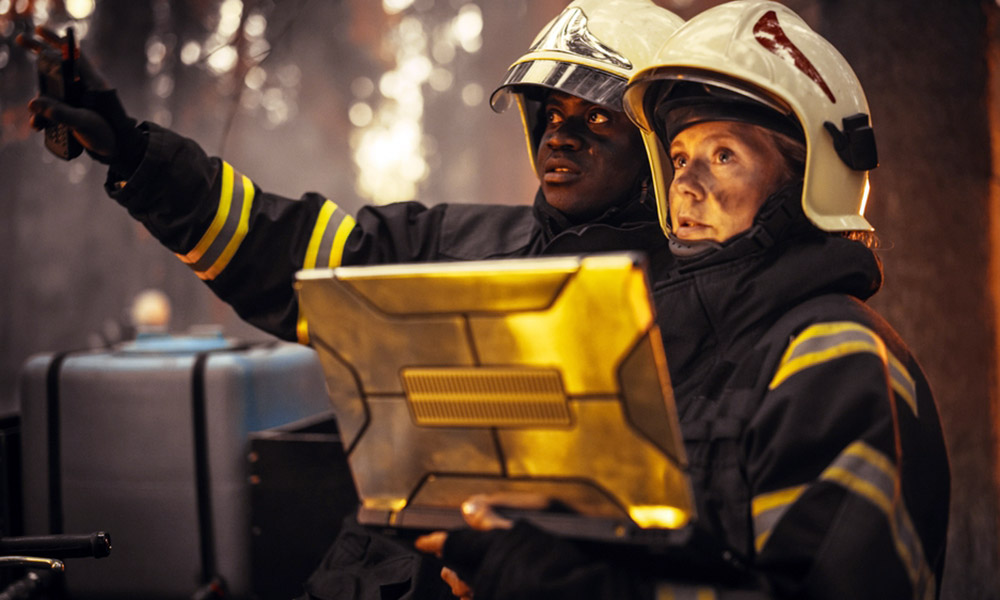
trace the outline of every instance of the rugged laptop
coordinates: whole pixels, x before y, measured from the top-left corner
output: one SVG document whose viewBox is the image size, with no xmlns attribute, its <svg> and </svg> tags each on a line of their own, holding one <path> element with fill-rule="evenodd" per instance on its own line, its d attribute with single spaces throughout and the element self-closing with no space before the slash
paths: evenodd
<svg viewBox="0 0 1000 600">
<path fill-rule="evenodd" d="M 318 351 L 361 504 L 359 519 L 363 524 L 425 530 L 463 526 L 459 505 L 474 493 L 523 492 L 552 498 L 555 510 L 523 515 L 551 531 L 592 539 L 668 539 L 693 520 L 694 506 L 668 374 L 641 258 L 635 253 L 582 256 L 318 269 L 298 272 L 296 285 L 311 344 Z"/>
</svg>

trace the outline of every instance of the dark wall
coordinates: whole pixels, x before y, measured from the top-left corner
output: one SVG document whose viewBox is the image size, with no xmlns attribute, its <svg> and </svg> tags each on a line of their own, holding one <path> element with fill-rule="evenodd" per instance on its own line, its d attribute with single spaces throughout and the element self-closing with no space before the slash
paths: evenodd
<svg viewBox="0 0 1000 600">
<path fill-rule="evenodd" d="M 944 598 L 999 598 L 996 408 L 997 370 L 995 311 L 988 278 L 1000 251 L 990 239 L 992 180 L 987 53 L 987 14 L 997 19 L 996 2 L 972 0 L 797 0 L 788 3 L 834 43 L 852 63 L 868 94 L 882 162 L 874 174 L 868 214 L 882 239 L 886 286 L 872 303 L 895 325 L 923 364 L 939 401 L 953 469 L 953 510 Z M 270 125 L 263 111 L 242 109 L 231 82 L 175 60 L 162 68 L 174 78 L 173 93 L 158 97 L 144 51 L 152 34 L 178 43 L 206 36 L 217 2 L 100 0 L 85 47 L 121 92 L 130 110 L 140 119 L 168 117 L 172 127 L 203 142 L 209 153 L 219 153 L 265 188 L 295 197 L 307 190 L 319 190 L 351 210 L 357 210 L 347 110 L 355 99 L 350 83 L 364 74 L 375 79 L 395 61 L 386 39 L 400 17 L 385 17 L 378 2 L 368 0 L 245 2 L 247 7 L 268 11 L 271 51 L 266 67 L 297 66 L 302 81 L 287 91 L 294 96 L 295 114 L 286 124 Z M 15 403 L 17 369 L 32 352 L 83 347 L 114 337 L 133 295 L 147 287 L 166 289 L 175 304 L 174 330 L 214 322 L 240 338 L 263 336 L 246 325 L 101 191 L 104 170 L 85 158 L 66 164 L 50 158 L 27 127 L 24 105 L 35 91 L 31 61 L 9 44 L 12 36 L 26 21 L 8 27 L 0 17 L 0 231 L 5 246 L 0 269 L 0 413 Z M 481 3 L 485 22 L 481 51 L 459 54 L 449 66 L 456 81 L 448 92 L 425 91 L 424 128 L 437 151 L 428 158 L 432 171 L 419 192 L 425 201 L 529 202 L 534 187 L 517 116 L 492 114 L 484 102 L 469 107 L 459 98 L 462 86 L 477 83 L 487 96 L 511 62 L 564 1 L 507 0 Z M 411 11 L 431 28 L 453 17 L 463 2 L 418 0 Z M 687 18 L 717 2 L 657 0 Z"/>
<path fill-rule="evenodd" d="M 997 540 L 998 518 L 995 445 L 996 335 L 995 308 L 989 292 L 991 262 L 998 258 L 989 233 L 991 176 L 990 127 L 988 111 L 986 10 L 997 12 L 996 3 L 915 1 L 911 2 L 823 2 L 821 31 L 851 61 L 867 93 L 878 138 L 881 165 L 872 175 L 872 193 L 867 214 L 880 233 L 886 284 L 872 304 L 893 323 L 923 364 L 939 403 L 953 475 L 949 547 L 944 589 L 946 598 L 985 598 L 1000 595 Z"/>
</svg>

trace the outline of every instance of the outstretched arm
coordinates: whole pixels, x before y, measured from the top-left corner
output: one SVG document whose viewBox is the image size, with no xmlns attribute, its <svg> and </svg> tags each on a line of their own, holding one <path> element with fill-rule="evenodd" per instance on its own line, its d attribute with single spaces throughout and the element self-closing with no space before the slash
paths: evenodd
<svg viewBox="0 0 1000 600">
<path fill-rule="evenodd" d="M 82 55 L 78 63 L 84 96 L 78 107 L 41 95 L 30 102 L 33 126 L 39 130 L 52 123 L 64 123 L 94 159 L 109 165 L 106 191 L 248 322 L 283 339 L 308 343 L 308 326 L 301 317 L 293 287 L 294 275 L 299 269 L 357 264 L 417 261 L 435 259 L 443 207 L 429 209 L 415 203 L 363 208 L 355 219 L 334 200 L 311 192 L 294 199 L 266 192 L 224 159 L 208 156 L 196 142 L 151 123 L 138 124 L 128 116 L 115 94 Z M 19 43 L 36 54 L 43 69 L 58 69 L 63 39 L 50 30 L 40 29 L 37 37 L 20 37 Z"/>
</svg>

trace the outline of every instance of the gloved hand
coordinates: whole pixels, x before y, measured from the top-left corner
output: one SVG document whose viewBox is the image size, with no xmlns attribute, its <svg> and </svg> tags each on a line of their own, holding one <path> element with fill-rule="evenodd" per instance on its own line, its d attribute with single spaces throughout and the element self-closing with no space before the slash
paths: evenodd
<svg viewBox="0 0 1000 600">
<path fill-rule="evenodd" d="M 117 166 L 120 172 L 130 175 L 141 160 L 146 148 L 145 136 L 136 127 L 136 121 L 128 117 L 117 96 L 83 54 L 76 59 L 82 89 L 81 106 L 74 107 L 48 96 L 38 95 L 29 102 L 28 109 L 32 113 L 31 124 L 38 131 L 53 123 L 65 124 L 91 157 L 100 162 Z M 39 26 L 36 30 L 37 38 L 21 35 L 17 36 L 17 43 L 37 55 L 40 69 L 51 73 L 59 69 L 65 40 L 52 30 Z"/>
<path fill-rule="evenodd" d="M 594 553 L 581 544 L 546 533 L 523 521 L 513 522 L 498 514 L 493 508 L 501 506 L 529 509 L 542 509 L 549 503 L 548 499 L 531 495 L 505 496 L 475 496 L 462 504 L 464 520 L 472 529 L 432 533 L 418 538 L 414 544 L 418 550 L 435 554 L 451 567 L 443 570 L 441 576 L 460 600 L 504 600 L 557 599 L 652 598 L 652 580 L 636 577 L 634 572 L 611 563 L 604 552 Z"/>
<path fill-rule="evenodd" d="M 461 599 L 472 598 L 479 600 L 603 600 L 609 598 L 627 600 L 653 598 L 653 581 L 613 561 L 604 553 L 592 553 L 584 545 L 546 533 L 523 521 L 517 521 L 512 529 L 487 531 L 461 530 L 449 532 L 443 541 L 441 554 L 444 562 L 454 567 L 453 573 L 442 573 L 443 579 L 452 586 L 453 593 Z M 463 589 L 464 581 L 471 582 Z"/>
</svg>

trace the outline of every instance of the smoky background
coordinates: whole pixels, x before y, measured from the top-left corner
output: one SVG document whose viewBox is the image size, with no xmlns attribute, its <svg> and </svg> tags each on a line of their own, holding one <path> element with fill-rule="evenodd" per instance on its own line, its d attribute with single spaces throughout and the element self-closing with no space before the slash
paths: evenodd
<svg viewBox="0 0 1000 600">
<path fill-rule="evenodd" d="M 26 105 L 37 89 L 34 62 L 12 40 L 37 24 L 74 25 L 87 55 L 117 89 L 133 118 L 158 122 L 199 141 L 209 154 L 220 155 L 266 190 L 291 197 L 317 190 L 352 213 L 366 203 L 416 199 L 425 202 L 530 203 L 536 188 L 517 111 L 496 115 L 488 107 L 489 94 L 541 27 L 566 5 L 557 0 L 0 0 L 0 413 L 18 410 L 18 371 L 32 353 L 98 347 L 130 335 L 132 301 L 145 289 L 163 290 L 172 304 L 171 331 L 180 333 L 205 324 L 247 341 L 268 337 L 243 322 L 103 191 L 105 168 L 85 157 L 67 163 L 50 156 L 28 124 Z M 998 304 L 1000 253 L 1000 8 L 994 0 L 792 0 L 786 2 L 848 57 L 864 86 L 871 106 L 882 165 L 874 172 L 867 217 L 878 228 L 886 285 L 871 303 L 894 325 L 922 363 L 938 399 L 952 466 L 952 511 L 944 599 L 1000 598 L 998 427 Z M 656 0 L 686 19 L 719 2 L 706 0 Z"/>
</svg>

